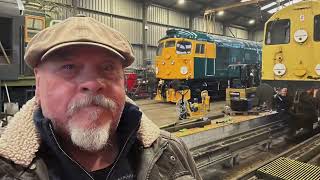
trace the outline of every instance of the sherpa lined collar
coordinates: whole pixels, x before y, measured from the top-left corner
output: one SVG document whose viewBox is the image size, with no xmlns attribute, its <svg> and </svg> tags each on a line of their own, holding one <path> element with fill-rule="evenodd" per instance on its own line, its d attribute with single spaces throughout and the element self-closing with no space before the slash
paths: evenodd
<svg viewBox="0 0 320 180">
<path fill-rule="evenodd" d="M 10 160 L 17 164 L 24 166 L 28 166 L 32 161 L 35 155 L 39 148 L 40 144 L 40 137 L 34 123 L 33 118 L 35 110 L 39 108 L 36 103 L 35 97 L 27 102 L 15 116 L 10 120 L 8 125 L 2 134 L 0 140 L 0 156 Z M 141 123 L 137 135 L 138 139 L 144 147 L 150 147 L 155 140 L 160 136 L 160 129 L 148 118 L 143 114 L 142 115 Z M 131 99 L 127 98 L 126 101 L 135 104 Z"/>
</svg>

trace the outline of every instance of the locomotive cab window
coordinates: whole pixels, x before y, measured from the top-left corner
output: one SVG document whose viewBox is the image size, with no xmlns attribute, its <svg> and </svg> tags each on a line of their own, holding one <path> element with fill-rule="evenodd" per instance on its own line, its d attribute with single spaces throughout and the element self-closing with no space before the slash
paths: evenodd
<svg viewBox="0 0 320 180">
<path fill-rule="evenodd" d="M 164 43 L 160 43 L 157 48 L 156 55 L 159 56 L 162 54 L 163 46 L 164 48 Z"/>
<path fill-rule="evenodd" d="M 267 26 L 266 31 L 265 43 L 268 45 L 283 44 L 288 44 L 290 41 L 290 20 L 286 19 L 282 19 L 284 20 L 277 20 L 268 22 Z"/>
<path fill-rule="evenodd" d="M 320 15 L 316 15 L 314 18 L 314 40 L 316 41 L 320 41 Z"/>
<path fill-rule="evenodd" d="M 165 48 L 168 48 L 176 46 L 175 45 L 175 41 L 167 41 L 165 44 Z"/>
<path fill-rule="evenodd" d="M 195 53 L 198 54 L 204 54 L 205 52 L 205 44 L 196 44 L 196 48 Z"/>
<path fill-rule="evenodd" d="M 179 54 L 190 54 L 191 52 L 192 47 L 192 43 L 188 41 L 178 41 L 176 45 L 176 53 Z"/>
<path fill-rule="evenodd" d="M 34 36 L 39 32 L 45 28 L 45 18 L 40 16 L 27 16 L 25 17 L 26 22 L 25 33 L 25 41 L 28 42 L 30 41 L 33 36 Z"/>
</svg>

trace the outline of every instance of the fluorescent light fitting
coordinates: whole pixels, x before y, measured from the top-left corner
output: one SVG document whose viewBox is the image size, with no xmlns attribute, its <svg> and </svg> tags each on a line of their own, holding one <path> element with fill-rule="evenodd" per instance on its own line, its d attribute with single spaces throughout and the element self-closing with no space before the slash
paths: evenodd
<svg viewBox="0 0 320 180">
<path fill-rule="evenodd" d="M 240 1 L 241 3 L 244 2 L 253 1 L 251 0 L 242 0 Z"/>
<path fill-rule="evenodd" d="M 250 24 L 254 24 L 256 22 L 254 21 L 256 20 L 252 19 L 247 22 Z"/>
<path fill-rule="evenodd" d="M 280 6 L 275 8 L 274 8 L 268 11 L 268 13 L 272 14 L 278 11 L 279 10 L 280 10 L 285 6 Z"/>
<path fill-rule="evenodd" d="M 276 7 L 268 11 L 268 13 L 272 14 L 284 8 L 285 7 L 289 6 L 296 3 L 303 1 L 301 0 L 292 0 L 294 1 L 290 1 L 286 3 L 285 4 L 278 7 Z"/>
<path fill-rule="evenodd" d="M 264 10 L 269 8 L 275 5 L 277 5 L 277 4 L 282 2 L 286 0 L 278 0 L 273 2 L 272 2 L 260 8 L 262 9 L 259 10 Z M 279 2 L 278 3 L 278 1 L 279 1 Z"/>
<path fill-rule="evenodd" d="M 277 5 L 277 3 L 276 2 L 272 2 L 268 4 L 260 8 L 262 9 L 259 10 L 264 10 L 269 8 L 275 5 Z"/>
<path fill-rule="evenodd" d="M 178 0 L 178 4 L 184 4 L 185 2 L 185 0 Z"/>
<path fill-rule="evenodd" d="M 302 1 L 303 0 L 293 0 L 291 1 L 290 1 L 284 4 L 284 6 L 288 6 Z"/>
<path fill-rule="evenodd" d="M 219 16 L 223 16 L 224 15 L 224 11 L 218 11 L 217 14 Z"/>
</svg>

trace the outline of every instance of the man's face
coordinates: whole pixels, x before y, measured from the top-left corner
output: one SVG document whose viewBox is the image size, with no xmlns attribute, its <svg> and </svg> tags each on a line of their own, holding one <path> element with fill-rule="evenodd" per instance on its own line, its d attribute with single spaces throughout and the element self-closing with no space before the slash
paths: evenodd
<svg viewBox="0 0 320 180">
<path fill-rule="evenodd" d="M 42 109 L 43 115 L 53 121 L 55 130 L 60 136 L 71 139 L 74 144 L 88 151 L 94 151 L 102 149 L 106 144 L 109 137 L 113 135 L 117 127 L 124 107 L 125 99 L 124 77 L 122 64 L 120 58 L 101 48 L 85 46 L 77 46 L 55 51 L 41 64 L 35 69 L 36 81 L 36 95 Z"/>
<path fill-rule="evenodd" d="M 282 88 L 280 94 L 282 96 L 287 96 L 287 93 L 288 89 L 286 88 Z"/>
</svg>

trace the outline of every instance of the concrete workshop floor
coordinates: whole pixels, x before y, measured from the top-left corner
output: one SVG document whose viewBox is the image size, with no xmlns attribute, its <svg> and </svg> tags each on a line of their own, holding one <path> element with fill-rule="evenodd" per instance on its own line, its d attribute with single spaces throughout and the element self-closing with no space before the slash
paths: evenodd
<svg viewBox="0 0 320 180">
<path fill-rule="evenodd" d="M 160 127 L 172 124 L 178 121 L 178 114 L 176 108 L 176 104 L 172 103 L 168 103 L 158 102 L 154 100 L 146 99 L 141 99 L 135 101 L 140 108 L 146 115 L 148 117 L 156 124 Z M 225 104 L 225 101 L 218 101 L 216 102 L 212 102 L 210 107 L 210 111 L 207 116 L 213 116 L 221 113 L 224 108 Z"/>
</svg>

